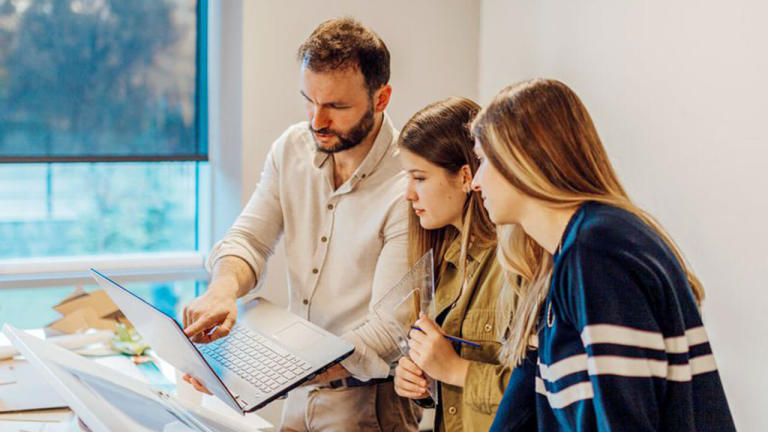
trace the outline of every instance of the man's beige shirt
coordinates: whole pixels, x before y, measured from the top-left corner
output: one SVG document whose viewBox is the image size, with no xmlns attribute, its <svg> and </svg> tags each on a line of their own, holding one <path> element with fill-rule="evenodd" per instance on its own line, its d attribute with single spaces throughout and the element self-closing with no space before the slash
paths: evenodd
<svg viewBox="0 0 768 432">
<path fill-rule="evenodd" d="M 291 126 L 274 143 L 267 157 L 259 184 L 246 206 L 224 238 L 213 247 L 207 262 L 209 271 L 220 257 L 233 255 L 244 259 L 252 268 L 258 281 L 262 280 L 268 257 L 272 254 L 279 237 L 284 233 L 290 300 L 290 310 L 355 345 L 355 352 L 342 363 L 349 372 L 361 379 L 388 376 L 390 369 L 389 363 L 398 356 L 397 346 L 378 327 L 370 311 L 376 301 L 407 272 L 407 204 L 403 197 L 407 180 L 396 157 L 397 132 L 386 113 L 380 130 L 370 151 L 351 178 L 338 188 L 334 189 L 332 156 L 318 151 L 306 121 Z"/>
</svg>

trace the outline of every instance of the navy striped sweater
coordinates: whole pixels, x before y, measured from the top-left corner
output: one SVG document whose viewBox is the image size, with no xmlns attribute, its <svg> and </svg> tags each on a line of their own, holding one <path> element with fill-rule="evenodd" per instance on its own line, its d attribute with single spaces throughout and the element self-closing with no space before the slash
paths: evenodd
<svg viewBox="0 0 768 432">
<path fill-rule="evenodd" d="M 491 431 L 512 431 L 527 409 L 532 411 L 530 395 L 534 394 L 538 429 L 544 431 L 673 431 L 677 432 L 708 431 L 729 432 L 735 429 L 701 317 L 684 272 L 670 249 L 656 232 L 631 213 L 611 206 L 588 201 L 573 215 L 564 233 L 560 250 L 553 258 L 554 266 L 549 293 L 541 311 L 538 360 L 516 369 L 499 408 Z"/>
</svg>

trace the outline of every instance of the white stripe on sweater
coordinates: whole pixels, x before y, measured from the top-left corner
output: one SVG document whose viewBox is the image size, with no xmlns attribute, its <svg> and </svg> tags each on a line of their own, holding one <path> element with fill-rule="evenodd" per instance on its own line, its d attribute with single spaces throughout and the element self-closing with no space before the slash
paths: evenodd
<svg viewBox="0 0 768 432">
<path fill-rule="evenodd" d="M 716 363 L 712 354 L 708 354 L 691 358 L 687 364 L 669 364 L 664 360 L 607 355 L 590 357 L 585 354 L 568 357 L 551 365 L 546 365 L 539 362 L 538 366 L 541 378 L 550 382 L 554 382 L 570 374 L 585 371 L 591 376 L 606 375 L 643 378 L 665 378 L 670 381 L 681 382 L 688 382 L 696 375 L 717 371 Z"/>
<path fill-rule="evenodd" d="M 652 377 L 663 378 L 667 376 L 667 369 L 668 363 L 664 360 L 658 360 L 643 358 L 633 358 L 618 356 L 596 356 L 588 359 L 588 369 L 589 375 L 611 375 L 627 377 Z"/>
<path fill-rule="evenodd" d="M 539 362 L 539 369 L 541 377 L 546 380 L 552 382 L 556 381 L 570 374 L 587 370 L 587 354 L 580 354 L 565 358 L 548 366 Z"/>
<path fill-rule="evenodd" d="M 628 346 L 664 351 L 674 354 L 688 353 L 689 347 L 708 342 L 708 338 L 703 326 L 698 327 L 687 330 L 683 336 L 664 338 L 661 333 L 636 329 L 624 326 L 608 324 L 593 324 L 585 327 L 580 334 L 584 347 L 595 344 L 610 344 Z"/>
<path fill-rule="evenodd" d="M 547 391 L 541 378 L 536 377 L 536 385 L 535 383 L 536 392 L 547 397 L 549 403 L 552 408 L 559 409 L 564 408 L 580 400 L 593 399 L 594 395 L 591 382 L 588 381 L 575 384 L 561 390 L 555 393 L 551 393 Z"/>
</svg>

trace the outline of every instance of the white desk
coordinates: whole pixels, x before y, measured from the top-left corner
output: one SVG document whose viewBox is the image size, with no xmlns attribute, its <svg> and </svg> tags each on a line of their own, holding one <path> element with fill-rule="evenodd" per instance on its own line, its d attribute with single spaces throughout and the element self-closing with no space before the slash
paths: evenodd
<svg viewBox="0 0 768 432">
<path fill-rule="evenodd" d="M 0 432 L 68 432 L 81 430 L 72 411 L 68 409 L 57 409 L 53 410 L 43 410 L 14 413 L 0 413 Z M 255 413 L 251 413 L 243 417 L 217 399 L 197 392 L 190 386 L 182 381 L 176 388 L 179 397 L 189 401 L 200 403 L 207 408 L 218 412 L 247 422 L 253 430 L 270 430 L 273 426 Z M 93 357 L 92 360 L 143 381 L 149 381 L 129 357 L 120 355 L 101 357 Z M 155 357 L 154 361 L 163 376 L 172 384 L 177 385 L 177 373 L 171 365 Z M 0 346 L 9 344 L 6 337 L 0 332 Z M 28 332 L 43 338 L 43 330 L 36 329 Z"/>
</svg>

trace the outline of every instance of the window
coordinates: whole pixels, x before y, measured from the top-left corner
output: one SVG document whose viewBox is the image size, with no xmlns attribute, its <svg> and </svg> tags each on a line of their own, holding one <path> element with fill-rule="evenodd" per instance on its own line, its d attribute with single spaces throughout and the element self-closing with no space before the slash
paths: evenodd
<svg viewBox="0 0 768 432">
<path fill-rule="evenodd" d="M 0 324 L 8 322 L 19 328 L 41 328 L 62 317 L 52 307 L 68 296 L 76 289 L 75 285 L 65 287 L 14 289 L 0 290 Z M 189 302 L 204 288 L 204 284 L 193 281 L 172 281 L 170 282 L 135 283 L 122 284 L 127 288 L 168 315 L 175 318 L 179 323 L 183 322 L 183 306 Z M 91 291 L 98 288 L 90 285 L 85 291 Z M 23 311 L 19 311 L 19 305 L 24 305 Z"/>
<path fill-rule="evenodd" d="M 199 168 L 197 163 L 159 162 L 136 163 L 60 163 L 38 164 L 0 164 L 0 240 L 0 258 L 30 258 L 46 256 L 91 255 L 163 251 L 187 251 L 196 249 Z"/>
<path fill-rule="evenodd" d="M 0 260 L 48 257 L 199 250 L 200 243 L 201 198 L 207 183 L 207 2 L 203 0 L 0 0 Z M 195 290 L 195 283 L 174 285 L 187 288 L 166 289 L 169 284 L 143 285 L 143 290 L 156 290 L 160 298 L 147 291 L 147 297 L 166 304 L 177 304 L 183 289 Z M 9 303 L 20 296 L 0 288 L 0 322 L 24 319 L 9 314 Z M 61 297 L 61 289 L 35 289 L 36 300 L 53 306 Z"/>
<path fill-rule="evenodd" d="M 108 161 L 119 160 L 207 160 L 205 92 L 205 2 L 198 3 L 193 0 L 0 0 L 0 162 Z"/>
</svg>

